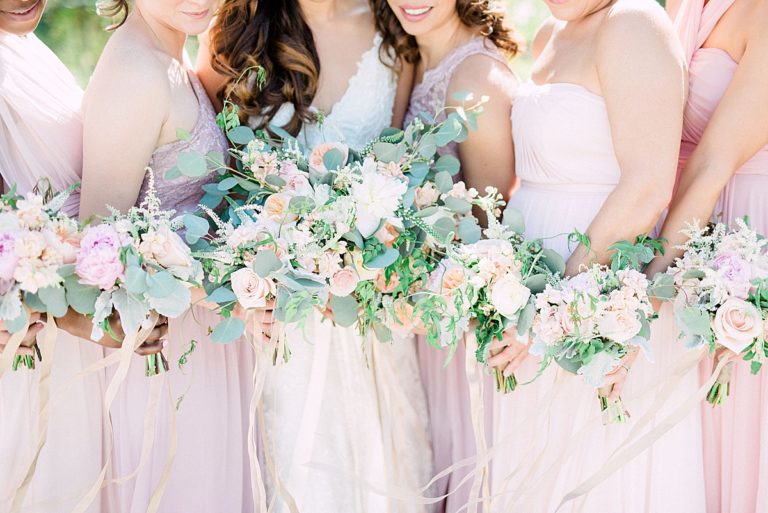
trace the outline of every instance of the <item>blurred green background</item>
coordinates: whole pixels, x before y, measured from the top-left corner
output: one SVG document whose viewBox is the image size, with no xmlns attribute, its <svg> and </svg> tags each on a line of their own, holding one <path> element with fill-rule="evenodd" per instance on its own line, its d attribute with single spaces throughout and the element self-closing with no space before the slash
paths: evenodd
<svg viewBox="0 0 768 513">
<path fill-rule="evenodd" d="M 36 34 L 54 51 L 76 76 L 81 85 L 85 86 L 95 64 L 108 37 L 103 27 L 108 26 L 108 21 L 98 17 L 95 11 L 95 0 L 49 0 L 47 9 Z M 509 10 L 511 24 L 515 27 L 530 41 L 538 26 L 548 13 L 546 6 L 541 0 L 505 0 Z M 527 78 L 531 60 L 528 52 L 513 62 L 516 71 L 521 78 Z"/>
</svg>

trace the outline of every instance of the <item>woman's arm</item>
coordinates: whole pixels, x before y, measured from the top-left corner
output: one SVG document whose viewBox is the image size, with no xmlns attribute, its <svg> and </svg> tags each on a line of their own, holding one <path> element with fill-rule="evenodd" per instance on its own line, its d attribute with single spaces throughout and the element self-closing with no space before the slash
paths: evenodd
<svg viewBox="0 0 768 513">
<path fill-rule="evenodd" d="M 763 3 L 749 36 L 745 53 L 737 69 L 733 80 L 709 122 L 697 147 L 689 159 L 683 172 L 661 234 L 668 242 L 668 248 L 664 256 L 656 259 L 648 269 L 649 275 L 665 270 L 683 251 L 674 248 L 685 241 L 685 236 L 679 232 L 695 219 L 704 222 L 709 220 L 722 190 L 738 169 L 768 143 L 768 38 L 768 4 Z"/>
<path fill-rule="evenodd" d="M 393 112 L 393 116 L 391 124 L 394 127 L 402 127 L 404 122 L 405 115 L 407 111 L 414 82 L 415 70 L 415 65 L 401 61 L 398 76 L 397 87 Z"/>
<path fill-rule="evenodd" d="M 569 259 L 566 272 L 570 275 L 578 273 L 581 266 L 594 262 L 607 263 L 609 259 L 609 247 L 618 240 L 633 240 L 636 235 L 650 232 L 670 200 L 674 184 L 680 143 L 685 95 L 685 68 L 680 50 L 669 21 L 662 11 L 635 7 L 631 5 L 613 10 L 606 19 L 597 38 L 596 62 L 599 81 L 607 108 L 614 148 L 621 170 L 619 182 L 586 231 L 592 245 L 590 250 L 580 244 Z"/>
<path fill-rule="evenodd" d="M 106 55 L 98 65 L 85 94 L 84 105 L 83 176 L 80 209 L 80 216 L 84 219 L 93 214 L 108 215 L 107 205 L 124 212 L 135 204 L 145 175 L 145 169 L 155 149 L 169 110 L 170 90 L 168 83 L 168 70 L 163 70 L 157 60 L 143 58 L 127 50 Z"/>
</svg>

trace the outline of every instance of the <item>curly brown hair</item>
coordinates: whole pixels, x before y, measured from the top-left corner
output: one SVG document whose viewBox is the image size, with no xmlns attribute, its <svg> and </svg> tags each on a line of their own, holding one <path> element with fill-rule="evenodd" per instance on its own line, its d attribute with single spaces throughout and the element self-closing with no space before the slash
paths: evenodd
<svg viewBox="0 0 768 513">
<path fill-rule="evenodd" d="M 96 3 L 97 12 L 99 16 L 105 17 L 110 19 L 119 18 L 119 20 L 107 27 L 107 31 L 112 31 L 120 27 L 126 22 L 129 12 L 129 5 L 127 0 L 98 0 Z"/>
<path fill-rule="evenodd" d="M 490 41 L 510 59 L 523 50 L 523 40 L 515 30 L 505 24 L 505 11 L 502 5 L 493 0 L 456 0 L 456 12 L 461 22 L 467 27 L 477 30 Z M 377 28 L 383 39 L 381 51 L 387 53 L 394 50 L 399 57 L 409 63 L 417 63 L 420 58 L 418 46 L 415 38 L 405 32 L 387 0 L 369 0 L 375 16 Z"/>
<path fill-rule="evenodd" d="M 320 63 L 312 32 L 303 16 L 297 0 L 225 0 L 218 13 L 216 21 L 211 30 L 212 68 L 228 78 L 226 85 L 218 92 L 220 100 L 228 99 L 238 106 L 243 120 L 251 116 L 257 120 L 260 128 L 266 127 L 284 103 L 291 103 L 294 107 L 294 113 L 291 119 L 283 128 L 293 135 L 297 134 L 304 123 L 315 121 L 315 116 L 310 108 L 317 91 L 320 69 Z M 258 80 L 256 70 L 259 66 L 263 69 L 262 80 Z"/>
</svg>

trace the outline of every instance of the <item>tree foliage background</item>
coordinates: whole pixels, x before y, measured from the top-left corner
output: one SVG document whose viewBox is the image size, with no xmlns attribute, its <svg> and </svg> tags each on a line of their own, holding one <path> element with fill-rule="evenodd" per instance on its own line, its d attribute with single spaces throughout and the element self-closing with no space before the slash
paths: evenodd
<svg viewBox="0 0 768 513">
<path fill-rule="evenodd" d="M 95 8 L 95 0 L 48 0 L 48 6 L 37 32 L 38 36 L 54 51 L 76 76 L 81 85 L 85 86 L 106 41 L 110 35 L 103 29 L 108 25 L 108 21 L 97 16 Z M 542 0 L 505 0 L 509 11 L 511 25 L 521 32 L 527 41 L 531 40 L 538 26 L 549 12 Z M 513 60 L 513 65 L 521 78 L 527 78 L 531 60 L 529 52 Z M 194 52 L 195 44 L 191 40 L 190 51 Z"/>
</svg>

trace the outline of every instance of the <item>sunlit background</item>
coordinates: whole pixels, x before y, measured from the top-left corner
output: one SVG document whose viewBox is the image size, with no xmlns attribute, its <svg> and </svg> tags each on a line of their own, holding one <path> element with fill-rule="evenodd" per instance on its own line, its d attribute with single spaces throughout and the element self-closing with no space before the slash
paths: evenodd
<svg viewBox="0 0 768 513">
<path fill-rule="evenodd" d="M 109 34 L 104 31 L 107 21 L 98 17 L 95 12 L 95 0 L 48 0 L 48 7 L 37 33 L 40 38 L 56 53 L 75 75 L 81 84 L 85 86 Z M 542 0 L 506 0 L 511 22 L 525 37 L 529 41 L 535 33 L 536 29 L 548 12 Z M 513 65 L 521 78 L 527 78 L 531 56 L 527 53 L 514 60 Z M 190 50 L 194 52 L 194 41 L 191 41 Z"/>
</svg>

